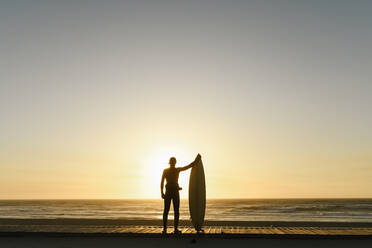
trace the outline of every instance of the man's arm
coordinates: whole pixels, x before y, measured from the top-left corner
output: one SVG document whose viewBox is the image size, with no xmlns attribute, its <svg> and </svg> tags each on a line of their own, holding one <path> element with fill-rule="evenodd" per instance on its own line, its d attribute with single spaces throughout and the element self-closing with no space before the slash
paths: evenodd
<svg viewBox="0 0 372 248">
<path fill-rule="evenodd" d="M 186 166 L 182 167 L 179 168 L 180 171 L 183 171 L 188 169 L 192 167 L 196 164 L 195 161 Z"/>
<path fill-rule="evenodd" d="M 165 175 L 164 170 L 162 175 L 161 182 L 161 187 L 160 185 L 161 189 L 161 197 L 164 198 L 164 190 L 163 192 L 164 184 Z"/>
<path fill-rule="evenodd" d="M 188 169 L 196 165 L 197 161 L 198 163 L 201 158 L 201 156 L 202 155 L 198 154 L 194 161 L 188 165 L 183 167 L 180 167 L 180 171 L 183 171 Z"/>
</svg>

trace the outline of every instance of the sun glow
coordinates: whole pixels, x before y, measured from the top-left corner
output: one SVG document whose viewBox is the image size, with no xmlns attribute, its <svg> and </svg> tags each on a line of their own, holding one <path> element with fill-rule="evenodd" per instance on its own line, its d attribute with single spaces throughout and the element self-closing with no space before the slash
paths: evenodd
<svg viewBox="0 0 372 248">
<path fill-rule="evenodd" d="M 169 167 L 169 160 L 171 156 L 176 157 L 177 161 L 176 167 L 181 167 L 187 165 L 192 162 L 195 156 L 184 149 L 176 147 L 171 147 L 163 146 L 153 150 L 148 157 L 143 163 L 143 174 L 145 178 L 144 183 L 145 191 L 155 197 L 160 196 L 160 186 L 161 178 L 163 170 Z M 190 171 L 185 171 L 180 173 L 179 180 L 179 185 L 184 189 L 180 191 L 181 198 L 187 197 L 187 192 L 189 175 Z"/>
</svg>

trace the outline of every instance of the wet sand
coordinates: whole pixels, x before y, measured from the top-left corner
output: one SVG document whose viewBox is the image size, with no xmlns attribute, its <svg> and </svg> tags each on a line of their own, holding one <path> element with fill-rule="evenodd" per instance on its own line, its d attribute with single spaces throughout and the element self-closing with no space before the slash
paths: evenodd
<svg viewBox="0 0 372 248">
<path fill-rule="evenodd" d="M 3 225 L 85 225 L 89 226 L 94 225 L 106 226 L 119 225 L 126 226 L 130 225 L 153 226 L 162 226 L 162 220 L 158 219 L 147 220 L 139 219 L 63 219 L 65 218 L 57 219 L 16 219 L 0 218 L 0 226 Z M 372 222 L 321 222 L 287 221 L 289 222 L 281 221 L 215 221 L 205 220 L 205 226 L 223 226 L 264 227 L 272 226 L 289 227 L 372 227 Z M 191 225 L 189 220 L 180 220 L 180 226 L 189 226 Z M 169 219 L 168 224 L 171 228 L 173 221 Z"/>
<path fill-rule="evenodd" d="M 0 236 L 53 236 L 64 237 L 68 236 L 73 237 L 105 237 L 158 238 L 163 238 L 162 231 L 161 220 L 139 220 L 117 219 L 0 219 Z M 204 238 L 277 238 L 288 239 L 292 238 L 303 239 L 310 238 L 314 239 L 335 238 L 363 238 L 372 239 L 372 223 L 329 222 L 274 222 L 267 221 L 263 222 L 225 221 L 206 221 L 204 228 Z M 197 234 L 190 222 L 185 220 L 180 223 L 179 229 L 182 231 L 182 238 L 193 237 Z M 170 220 L 168 232 L 172 232 L 173 226 Z"/>
</svg>

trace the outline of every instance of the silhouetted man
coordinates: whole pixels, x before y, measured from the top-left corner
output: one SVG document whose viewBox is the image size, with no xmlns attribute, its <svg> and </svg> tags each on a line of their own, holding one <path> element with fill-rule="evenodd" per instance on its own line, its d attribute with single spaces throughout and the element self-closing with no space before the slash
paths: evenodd
<svg viewBox="0 0 372 248">
<path fill-rule="evenodd" d="M 175 157 L 171 157 L 169 161 L 170 167 L 164 170 L 161 181 L 161 196 L 164 200 L 163 224 L 163 234 L 167 233 L 167 222 L 169 210 L 170 208 L 171 200 L 173 201 L 174 217 L 174 233 L 177 234 L 182 233 L 178 230 L 179 214 L 179 207 L 180 201 L 179 196 L 179 192 L 182 188 L 179 187 L 178 183 L 179 173 L 192 167 L 201 159 L 201 155 L 199 153 L 194 161 L 190 164 L 186 166 L 176 168 L 175 166 L 177 161 Z M 164 194 L 163 187 L 164 189 L 164 179 L 167 182 L 165 187 L 167 192 Z"/>
</svg>

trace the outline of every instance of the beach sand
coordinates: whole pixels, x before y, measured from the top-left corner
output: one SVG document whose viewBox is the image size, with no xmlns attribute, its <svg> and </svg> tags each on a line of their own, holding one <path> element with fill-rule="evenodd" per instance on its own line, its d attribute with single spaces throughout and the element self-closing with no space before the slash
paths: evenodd
<svg viewBox="0 0 372 248">
<path fill-rule="evenodd" d="M 135 247 L 142 248 L 149 247 L 162 248 L 203 247 L 229 247 L 247 247 L 251 248 L 256 247 L 264 248 L 292 247 L 326 248 L 333 247 L 337 248 L 350 247 L 356 248 L 363 247 L 372 247 L 372 240 L 364 239 L 273 239 L 267 238 L 230 239 L 214 238 L 197 238 L 192 243 L 193 238 L 141 238 L 119 237 L 59 237 L 37 236 L 32 236 L 14 237 L 0 237 L 0 247 L 5 248 L 45 248 L 53 247 L 58 248 L 71 248 L 75 247 L 84 248 L 112 248 Z"/>
<path fill-rule="evenodd" d="M 189 221 L 181 221 L 181 229 L 185 232 L 181 235 L 161 235 L 161 220 L 98 219 L 0 219 L 0 248 L 15 247 L 39 248 L 48 247 L 59 247 L 63 248 L 82 247 L 96 248 L 101 247 L 109 248 L 120 247 L 146 247 L 165 248 L 170 247 L 174 248 L 183 247 L 259 247 L 263 248 L 270 247 L 335 247 L 339 248 L 346 247 L 372 247 L 372 223 L 324 222 L 281 222 L 267 221 L 263 222 L 225 221 L 206 221 L 206 233 L 201 235 L 196 234 Z M 169 226 L 169 233 L 173 228 L 171 220 Z"/>
</svg>

